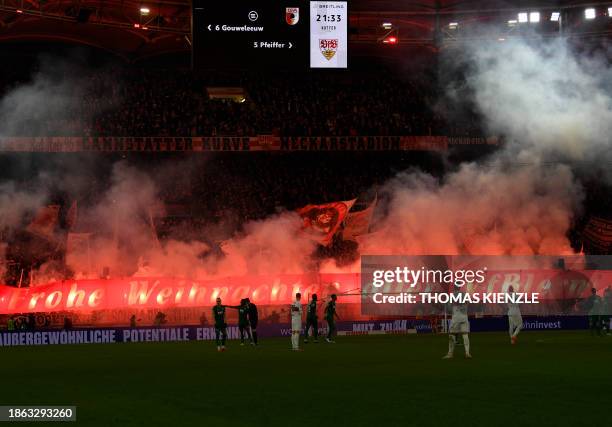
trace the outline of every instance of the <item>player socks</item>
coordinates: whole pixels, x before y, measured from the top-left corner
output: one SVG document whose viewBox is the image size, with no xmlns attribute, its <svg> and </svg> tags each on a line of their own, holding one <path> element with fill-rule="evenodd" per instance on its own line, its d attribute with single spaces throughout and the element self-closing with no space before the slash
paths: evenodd
<svg viewBox="0 0 612 427">
<path fill-rule="evenodd" d="M 462 336 L 466 355 L 470 355 L 470 348 L 469 335 L 467 334 L 463 334 Z"/>
<path fill-rule="evenodd" d="M 292 333 L 292 335 L 291 340 L 293 349 L 298 349 L 299 345 L 299 335 Z"/>
<path fill-rule="evenodd" d="M 456 341 L 456 339 L 455 335 L 451 334 L 449 336 L 449 347 L 448 354 L 450 355 L 454 354 L 454 349 Z"/>
</svg>

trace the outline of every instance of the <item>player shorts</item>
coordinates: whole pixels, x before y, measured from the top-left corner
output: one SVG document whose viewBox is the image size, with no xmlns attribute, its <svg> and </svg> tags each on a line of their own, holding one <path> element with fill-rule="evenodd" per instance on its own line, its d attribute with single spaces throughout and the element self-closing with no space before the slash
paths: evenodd
<svg viewBox="0 0 612 427">
<path fill-rule="evenodd" d="M 291 323 L 291 327 L 292 331 L 301 331 L 302 327 L 301 318 L 292 318 Z"/>
<path fill-rule="evenodd" d="M 450 326 L 449 329 L 449 333 L 453 334 L 462 333 L 469 333 L 470 331 L 470 327 L 469 322 L 468 320 L 464 320 L 456 321 L 451 320 Z"/>
</svg>

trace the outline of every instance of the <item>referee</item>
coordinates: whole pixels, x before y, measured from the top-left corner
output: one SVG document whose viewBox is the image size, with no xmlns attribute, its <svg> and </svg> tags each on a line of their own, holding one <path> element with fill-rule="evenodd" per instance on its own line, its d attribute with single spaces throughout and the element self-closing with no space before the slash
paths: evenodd
<svg viewBox="0 0 612 427">
<path fill-rule="evenodd" d="M 258 345 L 258 337 L 256 327 L 257 329 L 258 317 L 258 313 L 257 306 L 253 303 L 250 302 L 249 298 L 246 298 L 245 300 L 248 307 L 248 318 L 251 330 L 251 335 L 253 340 L 252 344 L 256 346 Z"/>
</svg>

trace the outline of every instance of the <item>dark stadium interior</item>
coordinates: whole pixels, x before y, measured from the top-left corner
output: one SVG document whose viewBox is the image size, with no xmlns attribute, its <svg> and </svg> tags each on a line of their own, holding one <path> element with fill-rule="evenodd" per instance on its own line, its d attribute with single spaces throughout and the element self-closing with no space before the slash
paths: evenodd
<svg viewBox="0 0 612 427">
<path fill-rule="evenodd" d="M 604 425 L 610 418 L 610 334 L 612 311 L 612 0 L 47 0 L 0 0 L 0 363 L 3 385 L 0 395 L 0 422 L 12 407 L 43 405 L 73 408 L 78 424 L 96 426 L 445 426 L 559 426 Z M 504 300 L 470 300 L 480 293 Z M 475 271 L 487 279 L 467 279 Z M 434 301 L 409 303 L 418 296 Z"/>
</svg>

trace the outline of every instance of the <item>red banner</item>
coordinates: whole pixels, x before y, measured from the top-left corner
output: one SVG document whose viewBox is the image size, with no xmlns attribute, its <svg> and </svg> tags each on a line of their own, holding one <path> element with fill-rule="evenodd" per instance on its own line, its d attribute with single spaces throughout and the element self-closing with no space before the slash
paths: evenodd
<svg viewBox="0 0 612 427">
<path fill-rule="evenodd" d="M 498 139 L 494 137 L 404 136 L 331 136 L 285 137 L 273 135 L 259 135 L 254 136 L 140 137 L 0 137 L 0 152 L 71 152 L 92 151 L 115 152 L 157 152 L 228 151 L 233 152 L 256 151 L 358 151 L 446 151 L 450 145 L 498 145 Z"/>
<path fill-rule="evenodd" d="M 73 280 L 26 288 L 19 288 L 0 285 L 0 314 L 71 311 L 78 312 L 125 309 L 129 310 L 187 308 L 213 306 L 217 297 L 222 298 L 224 304 L 237 305 L 242 298 L 247 298 L 259 305 L 283 305 L 292 303 L 296 292 L 301 292 L 305 302 L 316 292 L 322 302 L 332 294 L 338 295 L 341 304 L 360 304 L 361 296 L 386 289 L 367 286 L 361 287 L 361 277 L 359 273 L 329 274 L 231 277 L 205 281 L 200 281 L 176 278 L 133 278 L 85 280 Z M 487 270 L 485 283 L 477 286 L 467 285 L 467 292 L 507 292 L 510 285 L 518 292 L 539 293 L 539 299 L 545 304 L 562 300 L 572 301 L 581 300 L 589 296 L 591 287 L 597 288 L 599 296 L 604 296 L 612 281 L 612 270 L 588 270 L 564 271 L 543 269 L 539 270 Z M 399 294 L 412 289 L 398 283 L 385 291 Z M 412 292 L 442 291 L 419 285 Z"/>
<path fill-rule="evenodd" d="M 115 309 L 157 309 L 213 306 L 217 297 L 222 298 L 224 304 L 238 305 L 241 299 L 247 297 L 257 304 L 290 304 L 293 300 L 296 292 L 301 292 L 306 300 L 315 292 L 321 300 L 332 293 L 344 295 L 343 301 L 349 303 L 359 302 L 359 274 L 348 274 L 294 275 L 225 278 L 207 281 L 200 281 L 172 278 L 133 278 L 100 280 L 73 280 L 26 288 L 18 288 L 0 285 L 0 314 L 67 311 L 85 311 Z"/>
</svg>

